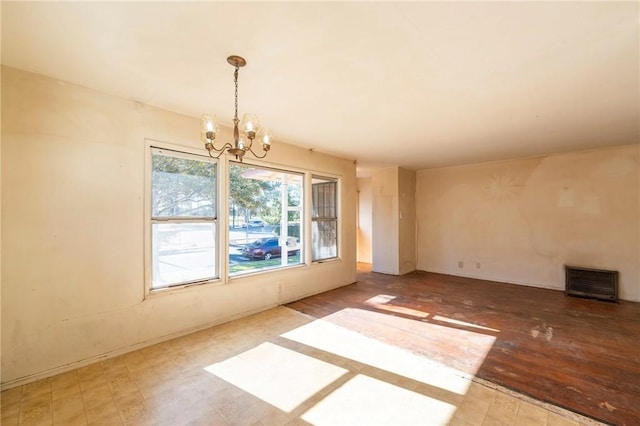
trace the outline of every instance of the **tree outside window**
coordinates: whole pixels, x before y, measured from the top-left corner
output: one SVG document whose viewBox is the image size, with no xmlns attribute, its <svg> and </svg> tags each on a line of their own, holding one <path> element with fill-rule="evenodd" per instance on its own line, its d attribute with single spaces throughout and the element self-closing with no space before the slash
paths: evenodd
<svg viewBox="0 0 640 426">
<path fill-rule="evenodd" d="M 231 162 L 229 170 L 229 188 L 231 223 L 229 234 L 229 275 L 236 275 L 302 263 L 301 225 L 303 174 Z"/>
<path fill-rule="evenodd" d="M 151 290 L 214 279 L 218 276 L 216 261 L 216 162 L 208 158 L 156 148 L 152 148 L 151 205 Z"/>
</svg>

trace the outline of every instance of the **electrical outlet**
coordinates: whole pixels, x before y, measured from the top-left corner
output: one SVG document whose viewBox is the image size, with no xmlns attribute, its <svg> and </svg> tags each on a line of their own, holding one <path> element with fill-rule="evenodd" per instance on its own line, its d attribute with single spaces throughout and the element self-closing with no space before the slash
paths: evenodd
<svg viewBox="0 0 640 426">
<path fill-rule="evenodd" d="M 480 262 L 476 262 L 476 268 L 479 269 L 481 268 L 481 266 Z"/>
<path fill-rule="evenodd" d="M 464 262 L 463 261 L 459 261 L 458 263 L 458 267 L 461 268 L 465 267 L 464 266 Z"/>
</svg>

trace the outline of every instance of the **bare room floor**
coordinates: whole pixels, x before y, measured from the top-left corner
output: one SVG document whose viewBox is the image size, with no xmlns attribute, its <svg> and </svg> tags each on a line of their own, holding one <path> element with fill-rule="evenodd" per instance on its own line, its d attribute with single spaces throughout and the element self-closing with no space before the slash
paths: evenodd
<svg viewBox="0 0 640 426">
<path fill-rule="evenodd" d="M 568 297 L 557 291 L 422 272 L 417 272 L 399 277 L 369 272 L 368 265 L 360 264 L 357 283 L 287 305 L 301 312 L 389 344 L 398 346 L 471 376 L 477 381 L 494 384 L 611 424 L 622 425 L 639 425 L 640 420 L 640 303 L 626 302 L 614 303 Z"/>
<path fill-rule="evenodd" d="M 572 425 L 596 423 L 548 404 L 544 404 L 511 391 L 478 383 L 464 370 L 477 361 L 453 363 L 415 352 L 417 341 L 406 334 L 411 324 L 436 326 L 416 319 L 417 313 L 394 302 L 387 290 L 384 297 L 372 289 L 381 284 L 393 288 L 404 279 L 383 283 L 365 276 L 366 282 L 344 288 L 349 297 L 334 293 L 327 299 L 308 299 L 295 305 L 304 311 L 318 303 L 326 308 L 328 299 L 348 301 L 360 294 L 362 304 L 373 297 L 391 309 L 366 310 L 364 317 L 358 319 L 359 308 L 354 306 L 331 310 L 318 319 L 286 307 L 281 307 L 165 342 L 42 380 L 1 392 L 2 425 L 198 425 L 414 425 Z M 496 334 L 480 328 L 479 339 L 470 339 L 484 349 L 471 348 L 451 339 L 454 357 L 466 352 L 472 360 L 486 351 L 484 336 Z M 375 337 L 379 332 L 395 325 L 398 332 L 394 339 Z M 464 332 L 469 327 L 454 323 L 449 330 Z M 362 330 L 363 319 L 369 319 L 369 330 Z M 434 293 L 420 291 L 422 299 Z M 428 318 L 432 320 L 437 311 L 431 310 Z"/>
</svg>

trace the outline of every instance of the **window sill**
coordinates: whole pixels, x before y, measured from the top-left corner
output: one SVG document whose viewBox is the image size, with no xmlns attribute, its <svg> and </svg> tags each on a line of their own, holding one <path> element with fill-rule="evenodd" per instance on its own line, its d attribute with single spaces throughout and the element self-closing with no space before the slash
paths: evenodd
<svg viewBox="0 0 640 426">
<path fill-rule="evenodd" d="M 259 270 L 253 272 L 249 272 L 240 274 L 230 275 L 228 281 L 230 282 L 249 277 L 253 277 L 266 274 L 268 273 L 272 273 L 280 271 L 285 271 L 294 269 L 298 268 L 307 267 L 307 264 L 303 263 L 293 265 L 289 265 L 282 267 L 278 267 Z"/>
<path fill-rule="evenodd" d="M 218 278 L 210 280 L 183 284 L 164 288 L 154 289 L 150 289 L 145 296 L 145 299 L 159 296 L 168 294 L 172 294 L 186 289 L 215 287 L 221 286 L 226 284 L 223 280 Z"/>
<path fill-rule="evenodd" d="M 337 257 L 333 258 L 331 258 L 313 261 L 312 260 L 312 265 L 326 264 L 329 263 L 342 262 L 341 258 Z"/>
</svg>

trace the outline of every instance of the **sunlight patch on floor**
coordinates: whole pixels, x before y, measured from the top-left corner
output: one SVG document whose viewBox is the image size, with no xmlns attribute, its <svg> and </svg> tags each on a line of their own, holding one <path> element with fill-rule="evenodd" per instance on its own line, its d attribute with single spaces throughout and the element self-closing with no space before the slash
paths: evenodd
<svg viewBox="0 0 640 426">
<path fill-rule="evenodd" d="M 265 342 L 256 347 L 221 362 L 210 365 L 204 369 L 243 390 L 286 412 L 290 412 L 308 399 L 343 375 L 347 373 L 345 369 L 282 347 L 271 343 Z"/>
<path fill-rule="evenodd" d="M 380 294 L 365 301 L 364 303 L 378 309 L 412 316 L 420 318 L 425 318 L 429 316 L 429 313 L 424 312 L 417 310 L 400 306 L 397 306 L 389 304 L 396 296 L 384 295 Z"/>
<path fill-rule="evenodd" d="M 495 336 L 457 328 L 466 324 L 453 323 L 449 326 L 361 309 L 347 308 L 280 334 L 277 342 L 264 342 L 253 348 L 220 362 L 207 366 L 205 370 L 238 388 L 287 413 L 299 410 L 305 413 L 301 418 L 313 424 L 446 424 L 456 412 L 456 407 L 468 392 L 471 384 L 469 371 L 481 365 L 495 340 Z M 464 370 L 455 367 L 429 353 L 413 353 L 409 349 L 416 340 L 419 347 L 433 350 L 433 355 L 459 357 Z M 301 345 L 298 350 L 314 349 L 312 356 L 287 348 L 292 345 Z M 440 316 L 437 321 L 449 320 Z M 389 413 L 388 407 L 395 407 Z"/>
<path fill-rule="evenodd" d="M 374 308 L 390 312 L 402 314 L 422 319 L 427 318 L 431 315 L 427 312 L 401 306 L 393 305 L 391 302 L 395 300 L 396 296 L 387 295 L 383 294 L 379 294 L 363 302 Z M 500 332 L 500 330 L 495 329 L 471 323 L 438 315 L 433 315 L 431 319 L 441 322 L 445 322 L 454 325 L 488 331 L 495 332 Z"/>
<path fill-rule="evenodd" d="M 482 330 L 494 332 L 499 333 L 500 330 L 474 324 L 438 315 L 436 315 L 431 318 L 436 321 L 445 322 L 453 325 L 457 325 L 470 328 L 476 328 Z"/>
<path fill-rule="evenodd" d="M 357 375 L 330 394 L 300 417 L 304 420 L 315 425 L 414 425 L 423 424 L 434 425 L 447 424 L 455 413 L 456 406 L 426 396 L 367 376 Z M 393 410 L 388 409 L 393 406 Z"/>
<path fill-rule="evenodd" d="M 362 309 L 354 308 L 346 308 L 322 318 L 322 320 L 390 345 L 408 350 L 416 348 L 423 357 L 440 364 L 463 372 L 468 375 L 475 375 L 491 349 L 496 339 L 494 335 L 441 324 L 435 324 L 428 320 L 419 320 Z"/>
<path fill-rule="evenodd" d="M 323 320 L 317 320 L 281 335 L 282 337 L 346 358 L 432 386 L 462 395 L 466 393 L 469 383 L 460 372 L 445 365 L 414 354 L 406 350 L 363 335 L 363 334 L 347 329 Z"/>
</svg>

